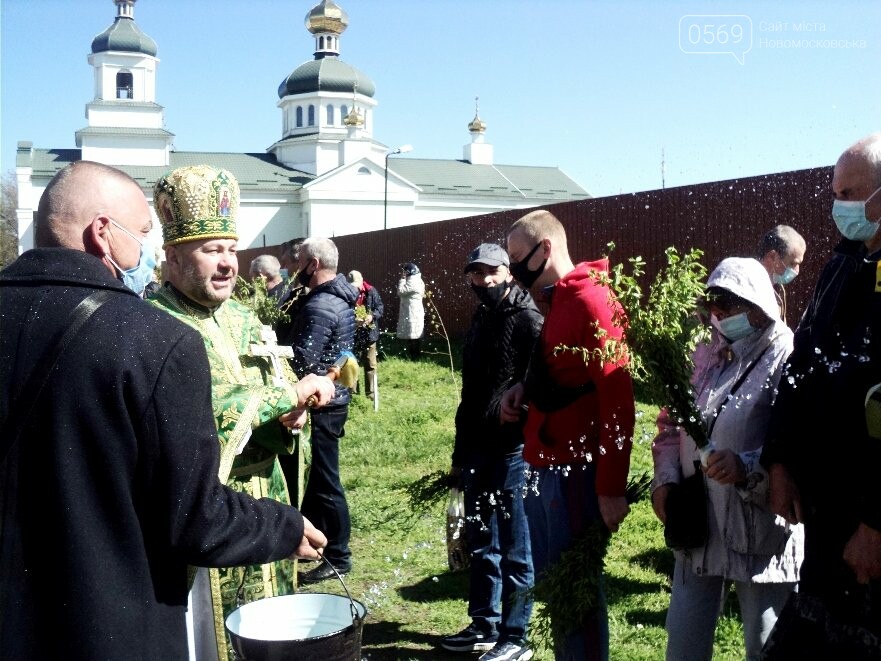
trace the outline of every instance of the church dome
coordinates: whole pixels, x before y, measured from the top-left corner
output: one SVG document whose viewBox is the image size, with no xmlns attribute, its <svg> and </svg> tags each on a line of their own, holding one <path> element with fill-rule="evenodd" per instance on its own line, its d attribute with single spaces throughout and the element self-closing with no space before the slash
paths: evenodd
<svg viewBox="0 0 881 661">
<path fill-rule="evenodd" d="M 97 53 L 111 51 L 119 51 L 141 53 L 155 57 L 157 53 L 157 43 L 140 30 L 133 20 L 133 10 L 134 0 L 115 0 L 119 8 L 119 12 L 113 24 L 94 38 L 91 47 L 91 53 Z"/>
<path fill-rule="evenodd" d="M 280 85 L 278 91 L 279 98 L 283 98 L 288 95 L 319 92 L 341 92 L 350 94 L 354 91 L 368 97 L 373 97 L 375 93 L 375 86 L 373 82 L 367 75 L 336 57 L 325 57 L 307 62 L 296 68 Z"/>
<path fill-rule="evenodd" d="M 319 4 L 312 8 L 307 14 L 305 20 L 305 24 L 308 31 L 313 34 L 324 33 L 328 33 L 341 34 L 348 27 L 348 16 L 342 9 L 331 0 L 323 0 Z"/>
</svg>

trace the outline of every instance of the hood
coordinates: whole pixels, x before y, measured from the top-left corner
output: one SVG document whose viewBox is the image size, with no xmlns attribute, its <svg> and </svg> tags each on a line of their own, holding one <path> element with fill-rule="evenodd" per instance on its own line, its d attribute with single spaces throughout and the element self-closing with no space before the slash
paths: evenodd
<svg viewBox="0 0 881 661">
<path fill-rule="evenodd" d="M 709 276 L 706 287 L 720 287 L 745 300 L 757 306 L 772 320 L 780 320 L 780 310 L 774 292 L 770 277 L 764 267 L 756 259 L 748 258 L 731 257 L 722 260 Z"/>
</svg>

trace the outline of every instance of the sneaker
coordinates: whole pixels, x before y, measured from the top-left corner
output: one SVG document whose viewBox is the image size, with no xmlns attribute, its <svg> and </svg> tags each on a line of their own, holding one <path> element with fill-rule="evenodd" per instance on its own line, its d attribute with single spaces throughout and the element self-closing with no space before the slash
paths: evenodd
<svg viewBox="0 0 881 661">
<path fill-rule="evenodd" d="M 516 643 L 509 641 L 505 642 L 499 642 L 491 649 L 479 657 L 478 661 L 527 661 L 533 657 L 534 651 L 525 643 Z"/>
<path fill-rule="evenodd" d="M 473 623 L 455 635 L 448 636 L 442 639 L 441 646 L 448 651 L 460 652 L 488 651 L 492 649 L 498 640 L 498 634 L 494 632 L 487 634 Z"/>
</svg>

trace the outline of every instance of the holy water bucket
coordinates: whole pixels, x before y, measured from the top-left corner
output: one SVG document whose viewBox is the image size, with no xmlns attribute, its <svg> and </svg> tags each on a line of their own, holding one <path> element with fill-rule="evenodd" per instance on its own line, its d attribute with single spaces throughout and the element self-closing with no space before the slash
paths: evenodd
<svg viewBox="0 0 881 661">
<path fill-rule="evenodd" d="M 346 596 L 321 593 L 303 593 L 262 599 L 245 605 L 232 612 L 226 619 L 225 625 L 237 658 L 242 661 L 360 661 L 363 622 L 368 610 L 360 601 L 353 600 L 344 584 Z"/>
</svg>

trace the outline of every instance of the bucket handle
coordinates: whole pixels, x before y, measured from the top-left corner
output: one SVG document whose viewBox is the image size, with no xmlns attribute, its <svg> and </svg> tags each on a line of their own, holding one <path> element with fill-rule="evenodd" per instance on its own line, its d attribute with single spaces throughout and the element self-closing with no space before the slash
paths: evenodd
<svg viewBox="0 0 881 661">
<path fill-rule="evenodd" d="M 340 574 L 330 561 L 323 555 L 321 557 L 322 561 L 328 565 L 342 585 L 343 588 L 350 602 L 350 609 L 353 620 L 353 624 L 357 625 L 361 622 L 361 618 L 358 616 L 358 612 L 354 602 L 348 589 Z"/>
</svg>

